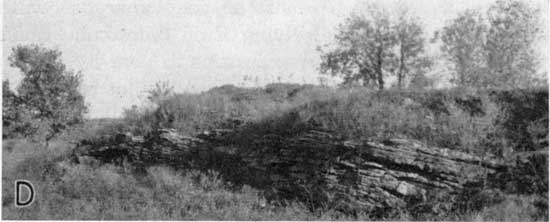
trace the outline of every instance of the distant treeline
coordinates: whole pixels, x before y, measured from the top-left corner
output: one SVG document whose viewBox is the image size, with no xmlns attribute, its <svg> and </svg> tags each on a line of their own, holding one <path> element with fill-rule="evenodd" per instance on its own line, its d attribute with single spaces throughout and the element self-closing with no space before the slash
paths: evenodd
<svg viewBox="0 0 550 222">
<path fill-rule="evenodd" d="M 428 42 L 425 38 L 424 28 L 419 19 L 404 7 L 399 8 L 395 14 L 375 5 L 368 5 L 366 10 L 353 14 L 341 25 L 334 44 L 320 47 L 322 61 L 320 68 L 321 73 L 342 77 L 346 86 L 356 84 L 381 89 L 387 88 L 388 76 L 394 76 L 397 80 L 393 87 L 402 88 L 422 88 L 432 86 L 437 80 L 426 75 L 436 66 L 447 67 L 452 74 L 451 83 L 457 86 L 483 88 L 525 88 L 546 84 L 546 70 L 541 71 L 538 66 L 541 61 L 535 50 L 536 43 L 543 39 L 543 26 L 539 10 L 531 6 L 528 1 L 508 0 L 498 0 L 484 13 L 471 9 L 461 12 L 453 19 L 448 21 L 444 27 L 434 33 L 430 43 L 440 45 L 440 53 L 432 54 L 426 51 Z"/>
</svg>

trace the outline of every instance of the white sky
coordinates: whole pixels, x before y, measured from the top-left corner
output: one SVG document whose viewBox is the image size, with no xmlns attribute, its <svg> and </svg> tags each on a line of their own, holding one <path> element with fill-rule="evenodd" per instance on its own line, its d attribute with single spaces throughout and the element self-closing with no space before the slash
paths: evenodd
<svg viewBox="0 0 550 222">
<path fill-rule="evenodd" d="M 167 81 L 178 91 L 196 92 L 227 83 L 239 84 L 245 75 L 257 77 L 259 85 L 275 81 L 279 75 L 284 81 L 317 83 L 318 73 L 317 68 L 320 61 L 316 47 L 332 42 L 337 26 L 364 1 L 354 0 L 301 0 L 183 1 L 153 0 L 117 1 L 111 0 L 89 1 L 5 0 L 3 20 L 3 78 L 8 78 L 15 86 L 21 77 L 19 71 L 9 66 L 7 59 L 13 47 L 19 44 L 37 43 L 47 47 L 59 49 L 63 53 L 62 58 L 69 68 L 83 71 L 82 90 L 90 109 L 89 117 L 119 117 L 123 108 L 141 104 L 146 91 L 158 81 Z M 470 7 L 485 10 L 493 1 L 485 0 L 409 0 L 401 2 L 409 6 L 423 21 L 430 36 L 460 11 Z M 539 0 L 534 2 L 544 8 L 543 13 L 548 16 L 548 1 Z M 397 1 L 383 1 L 390 5 Z"/>
</svg>

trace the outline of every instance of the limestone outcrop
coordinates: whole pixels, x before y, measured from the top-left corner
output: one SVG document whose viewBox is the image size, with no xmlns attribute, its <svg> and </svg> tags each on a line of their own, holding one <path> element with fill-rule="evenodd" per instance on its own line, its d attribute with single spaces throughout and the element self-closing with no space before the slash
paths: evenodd
<svg viewBox="0 0 550 222">
<path fill-rule="evenodd" d="M 236 140 L 237 134 L 230 130 L 222 130 L 208 131 L 194 137 L 184 136 L 171 129 L 160 129 L 144 137 L 121 134 L 89 141 L 82 141 L 74 152 L 76 160 L 85 156 L 90 156 L 105 162 L 115 162 L 126 161 L 139 166 L 145 166 L 155 164 L 164 164 L 180 168 L 213 169 L 219 171 L 224 178 L 234 184 L 246 184 L 265 191 L 270 198 L 295 199 L 300 200 L 312 207 L 327 206 L 341 210 L 355 212 L 359 211 L 380 212 L 407 207 L 412 204 L 424 201 L 434 193 L 442 191 L 459 195 L 464 187 L 476 184 L 487 176 L 506 171 L 507 165 L 490 157 L 483 158 L 459 151 L 429 146 L 419 141 L 407 139 L 390 139 L 382 142 L 345 140 L 333 132 L 325 130 L 308 130 L 292 135 L 268 134 L 253 137 L 248 141 Z"/>
</svg>

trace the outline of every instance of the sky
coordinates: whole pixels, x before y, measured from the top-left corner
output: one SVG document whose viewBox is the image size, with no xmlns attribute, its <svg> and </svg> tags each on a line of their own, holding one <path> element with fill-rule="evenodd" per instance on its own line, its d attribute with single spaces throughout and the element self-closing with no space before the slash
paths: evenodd
<svg viewBox="0 0 550 222">
<path fill-rule="evenodd" d="M 303 83 L 318 83 L 320 55 L 316 48 L 332 42 L 338 26 L 352 12 L 358 11 L 368 0 L 198 0 L 194 1 L 180 0 L 95 0 L 59 0 L 55 1 L 37 0 L 4 0 L 3 11 L 2 79 L 9 79 L 12 86 L 17 84 L 22 76 L 18 69 L 10 67 L 7 59 L 13 47 L 20 44 L 39 44 L 45 47 L 59 50 L 63 53 L 61 58 L 68 68 L 82 72 L 83 77 L 81 90 L 89 107 L 88 117 L 120 117 L 124 108 L 145 103 L 146 90 L 159 81 L 167 82 L 178 92 L 200 92 L 215 86 L 226 84 L 264 85 L 270 82 L 280 81 Z M 468 8 L 484 10 L 494 1 L 490 0 L 402 0 L 398 1 L 378 1 L 387 6 L 404 4 L 422 20 L 428 38 L 459 12 Z M 533 1 L 542 7 L 544 15 L 548 17 L 548 0 Z M 244 76 L 250 76 L 255 80 L 244 83 Z"/>
</svg>

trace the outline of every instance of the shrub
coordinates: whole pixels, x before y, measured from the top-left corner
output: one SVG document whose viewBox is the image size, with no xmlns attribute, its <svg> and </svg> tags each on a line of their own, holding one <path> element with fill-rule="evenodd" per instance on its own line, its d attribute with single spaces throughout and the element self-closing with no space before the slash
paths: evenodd
<svg viewBox="0 0 550 222">
<path fill-rule="evenodd" d="M 496 90 L 490 91 L 490 95 L 503 111 L 503 115 L 501 116 L 496 124 L 502 131 L 503 136 L 506 138 L 506 142 L 516 151 L 532 151 L 542 147 L 536 142 L 539 140 L 547 140 L 548 130 L 548 89 L 515 89 L 517 90 L 500 91 Z"/>
</svg>

